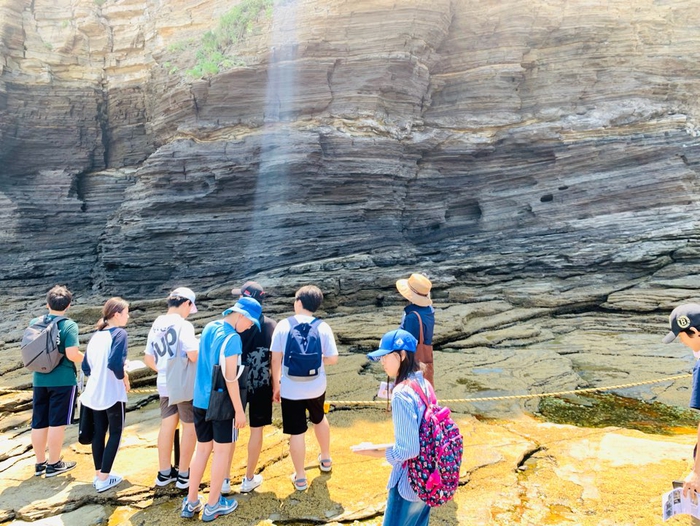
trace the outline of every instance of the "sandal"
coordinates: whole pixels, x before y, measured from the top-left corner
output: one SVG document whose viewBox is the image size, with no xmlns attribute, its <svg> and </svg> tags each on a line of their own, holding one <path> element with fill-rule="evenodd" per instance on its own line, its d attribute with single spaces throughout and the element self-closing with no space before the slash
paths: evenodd
<svg viewBox="0 0 700 526">
<path fill-rule="evenodd" d="M 296 479 L 296 473 L 293 473 L 291 477 L 294 487 L 297 491 L 305 491 L 308 487 L 307 479 L 305 478 Z"/>
<path fill-rule="evenodd" d="M 323 472 L 330 472 L 332 469 L 332 459 L 328 458 L 329 459 L 322 459 L 320 454 L 318 457 L 319 465 L 319 469 Z"/>
</svg>

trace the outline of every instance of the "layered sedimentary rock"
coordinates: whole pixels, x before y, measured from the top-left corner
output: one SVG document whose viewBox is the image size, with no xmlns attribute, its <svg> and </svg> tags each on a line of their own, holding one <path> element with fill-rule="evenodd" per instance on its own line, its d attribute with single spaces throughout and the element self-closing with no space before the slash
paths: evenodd
<svg viewBox="0 0 700 526">
<path fill-rule="evenodd" d="M 0 197 L 5 249 L 0 257 L 3 285 L 10 295 L 28 296 L 58 280 L 97 294 L 154 295 L 182 280 L 206 289 L 257 274 L 272 280 L 320 280 L 349 301 L 374 301 L 378 288 L 390 288 L 394 277 L 416 267 L 435 277 L 438 298 L 459 298 L 459 287 L 510 282 L 515 305 L 570 306 L 569 300 L 547 294 L 514 292 L 522 280 L 556 281 L 584 275 L 600 287 L 582 303 L 603 304 L 608 293 L 647 277 L 679 257 L 694 263 L 696 238 L 698 150 L 697 132 L 700 20 L 693 2 L 545 3 L 452 0 L 397 2 L 381 0 L 353 2 L 280 1 L 258 15 L 244 39 L 226 49 L 231 58 L 221 72 L 199 80 L 187 75 L 207 30 L 215 31 L 232 4 L 211 0 L 197 3 L 132 0 L 60 2 L 3 0 L 0 4 Z"/>
</svg>

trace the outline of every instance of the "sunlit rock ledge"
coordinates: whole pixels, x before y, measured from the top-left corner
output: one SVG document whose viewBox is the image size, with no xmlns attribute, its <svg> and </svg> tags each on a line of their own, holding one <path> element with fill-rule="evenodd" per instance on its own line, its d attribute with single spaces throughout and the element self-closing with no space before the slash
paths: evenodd
<svg viewBox="0 0 700 526">
<path fill-rule="evenodd" d="M 490 525 L 566 524 L 597 525 L 660 524 L 661 494 L 671 489 L 671 481 L 682 477 L 691 464 L 694 435 L 660 436 L 612 427 L 593 429 L 544 423 L 525 417 L 512 420 L 483 422 L 470 417 L 456 405 L 454 415 L 466 440 L 459 489 L 453 501 L 433 511 L 430 524 L 448 526 L 459 524 Z M 3 429 L 0 450 L 0 522 L 75 525 L 98 524 L 154 524 L 178 520 L 183 493 L 174 489 L 153 489 L 157 463 L 156 441 L 160 418 L 156 401 L 127 412 L 125 432 L 113 470 L 124 476 L 124 483 L 102 494 L 97 494 L 91 484 L 94 473 L 89 446 L 78 445 L 76 425 L 67 428 L 65 457 L 79 462 L 75 471 L 48 480 L 33 476 L 33 460 L 27 428 Z M 386 501 L 385 485 L 391 467 L 385 462 L 352 454 L 349 446 L 368 440 L 386 442 L 392 441 L 390 417 L 383 408 L 330 411 L 333 469 L 331 475 L 319 472 L 316 462 L 317 444 L 310 438 L 307 444 L 309 491 L 296 493 L 289 479 L 292 468 L 285 436 L 281 433 L 278 408 L 274 415 L 274 425 L 266 429 L 260 463 L 263 485 L 250 495 L 236 492 L 245 470 L 245 446 L 249 430 L 243 429 L 233 463 L 232 482 L 239 507 L 231 518 L 221 519 L 224 524 L 281 525 L 338 524 L 380 525 Z M 345 386 L 338 375 L 330 384 L 333 396 L 342 392 Z M 357 362 L 338 364 L 346 381 Z M 365 377 L 360 382 L 365 389 L 374 388 L 374 382 Z M 131 394 L 130 405 L 148 395 Z M 210 474 L 206 473 L 204 491 L 205 495 Z M 670 524 L 681 524 L 680 518 Z"/>
</svg>

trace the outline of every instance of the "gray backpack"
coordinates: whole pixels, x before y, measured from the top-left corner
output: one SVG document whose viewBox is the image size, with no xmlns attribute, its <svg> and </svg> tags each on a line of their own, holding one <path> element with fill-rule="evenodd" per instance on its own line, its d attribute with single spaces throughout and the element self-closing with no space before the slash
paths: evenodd
<svg viewBox="0 0 700 526">
<path fill-rule="evenodd" d="M 42 373 L 49 373 L 56 367 L 64 356 L 58 349 L 60 338 L 58 322 L 67 319 L 65 316 L 57 316 L 52 319 L 44 316 L 28 327 L 24 332 L 21 344 L 21 353 L 24 366 L 31 371 Z"/>
</svg>

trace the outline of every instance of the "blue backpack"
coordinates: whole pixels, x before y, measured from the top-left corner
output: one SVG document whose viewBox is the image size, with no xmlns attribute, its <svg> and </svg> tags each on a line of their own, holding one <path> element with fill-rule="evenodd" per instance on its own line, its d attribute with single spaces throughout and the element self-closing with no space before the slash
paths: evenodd
<svg viewBox="0 0 700 526">
<path fill-rule="evenodd" d="M 322 363 L 322 346 L 318 326 L 322 323 L 320 319 L 315 318 L 309 323 L 304 322 L 300 323 L 293 317 L 289 317 L 288 321 L 290 326 L 284 353 L 284 359 L 285 375 L 289 378 L 296 381 L 310 381 L 318 377 Z"/>
</svg>

